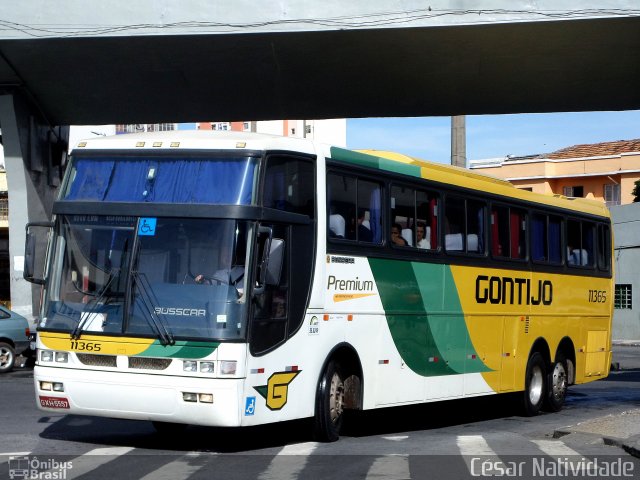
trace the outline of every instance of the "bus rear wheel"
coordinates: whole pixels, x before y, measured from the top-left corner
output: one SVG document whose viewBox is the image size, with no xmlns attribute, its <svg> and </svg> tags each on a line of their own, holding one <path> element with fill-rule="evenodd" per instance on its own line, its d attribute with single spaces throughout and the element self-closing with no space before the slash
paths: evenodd
<svg viewBox="0 0 640 480">
<path fill-rule="evenodd" d="M 563 355 L 559 353 L 549 375 L 548 384 L 548 392 L 545 398 L 544 406 L 546 411 L 557 412 L 563 407 L 566 397 L 568 385 L 568 374 L 567 361 Z"/>
<path fill-rule="evenodd" d="M 526 416 L 534 416 L 538 414 L 544 402 L 547 384 L 546 365 L 542 355 L 538 352 L 534 352 L 529 358 L 527 365 L 525 377 L 525 388 L 523 396 L 523 414 Z"/>
<path fill-rule="evenodd" d="M 332 442 L 338 440 L 344 417 L 344 407 L 345 393 L 344 376 L 339 364 L 332 360 L 327 366 L 319 384 L 316 400 L 316 405 L 314 423 L 314 435 L 317 440 L 327 442 Z"/>
</svg>

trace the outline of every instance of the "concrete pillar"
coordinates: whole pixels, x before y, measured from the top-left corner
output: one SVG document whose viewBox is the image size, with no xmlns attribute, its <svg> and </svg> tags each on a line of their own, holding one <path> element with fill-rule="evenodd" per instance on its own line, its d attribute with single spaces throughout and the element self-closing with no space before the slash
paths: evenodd
<svg viewBox="0 0 640 480">
<path fill-rule="evenodd" d="M 465 116 L 451 116 L 451 164 L 459 167 L 466 168 L 466 125 Z"/>
<path fill-rule="evenodd" d="M 9 212 L 9 240 L 11 304 L 13 310 L 31 320 L 38 316 L 40 304 L 40 287 L 26 282 L 23 278 L 23 269 L 25 234 L 25 225 L 30 221 L 47 221 L 51 219 L 52 207 L 66 162 L 68 127 L 51 127 L 44 124 L 37 111 L 33 108 L 17 94 L 0 94 L 0 128 L 2 132 L 8 188 Z"/>
</svg>

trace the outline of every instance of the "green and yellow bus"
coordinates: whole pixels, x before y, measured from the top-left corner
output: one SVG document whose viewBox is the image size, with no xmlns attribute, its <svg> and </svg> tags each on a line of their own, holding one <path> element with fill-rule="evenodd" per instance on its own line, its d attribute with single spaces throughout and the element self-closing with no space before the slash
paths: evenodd
<svg viewBox="0 0 640 480">
<path fill-rule="evenodd" d="M 316 436 L 322 440 L 337 440 L 346 409 L 364 410 L 517 391 L 525 414 L 562 408 L 568 386 L 605 377 L 609 369 L 612 308 L 611 221 L 606 207 L 595 201 L 534 194 L 497 179 L 388 152 L 346 150 L 299 139 L 229 132 L 158 132 L 87 140 L 74 148 L 51 224 L 27 225 L 25 278 L 43 285 L 43 302 L 38 333 L 38 358 L 34 373 L 37 402 L 43 410 L 152 421 L 159 430 L 174 430 L 185 424 L 238 427 L 313 417 Z M 47 254 L 37 247 L 48 234 Z"/>
</svg>

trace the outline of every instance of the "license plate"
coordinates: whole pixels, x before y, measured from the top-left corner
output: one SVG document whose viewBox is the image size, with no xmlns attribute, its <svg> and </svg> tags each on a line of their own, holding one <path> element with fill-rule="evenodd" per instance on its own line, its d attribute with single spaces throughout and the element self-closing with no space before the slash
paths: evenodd
<svg viewBox="0 0 640 480">
<path fill-rule="evenodd" d="M 69 409 L 70 407 L 68 399 L 64 398 L 56 397 L 43 396 L 39 396 L 40 405 L 45 408 L 50 408 Z"/>
</svg>

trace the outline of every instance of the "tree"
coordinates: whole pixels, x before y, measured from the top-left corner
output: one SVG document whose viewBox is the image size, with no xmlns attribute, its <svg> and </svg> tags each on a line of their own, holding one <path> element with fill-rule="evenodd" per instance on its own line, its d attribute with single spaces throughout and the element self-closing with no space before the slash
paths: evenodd
<svg viewBox="0 0 640 480">
<path fill-rule="evenodd" d="M 635 185 L 633 190 L 632 191 L 632 195 L 634 195 L 633 203 L 634 202 L 640 202 L 640 180 L 636 180 L 634 184 Z"/>
</svg>

